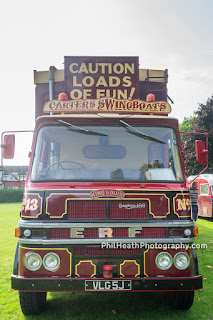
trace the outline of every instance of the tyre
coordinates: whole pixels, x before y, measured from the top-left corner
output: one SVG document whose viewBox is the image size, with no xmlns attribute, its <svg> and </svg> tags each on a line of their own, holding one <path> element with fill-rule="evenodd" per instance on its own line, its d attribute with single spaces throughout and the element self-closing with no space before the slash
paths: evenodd
<svg viewBox="0 0 213 320">
<path fill-rule="evenodd" d="M 31 315 L 40 313 L 44 308 L 46 304 L 46 297 L 47 293 L 45 292 L 23 292 L 19 291 L 19 296 L 20 304 L 22 311 L 24 315 Z"/>
<path fill-rule="evenodd" d="M 174 292 L 174 294 L 172 296 L 172 305 L 175 309 L 180 310 L 186 310 L 190 308 L 192 306 L 194 298 L 194 291 L 185 291 L 181 292 Z"/>
</svg>

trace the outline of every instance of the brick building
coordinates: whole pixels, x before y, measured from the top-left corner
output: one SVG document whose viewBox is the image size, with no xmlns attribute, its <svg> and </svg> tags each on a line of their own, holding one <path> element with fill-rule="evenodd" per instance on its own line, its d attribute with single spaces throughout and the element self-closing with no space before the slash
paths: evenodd
<svg viewBox="0 0 213 320">
<path fill-rule="evenodd" d="M 0 188 L 11 189 L 15 189 L 23 187 L 26 180 L 28 168 L 28 166 L 7 166 L 7 169 L 11 171 L 11 173 L 15 175 L 18 179 L 22 181 L 22 183 L 15 179 L 15 177 L 14 177 L 1 166 L 0 169 Z"/>
</svg>

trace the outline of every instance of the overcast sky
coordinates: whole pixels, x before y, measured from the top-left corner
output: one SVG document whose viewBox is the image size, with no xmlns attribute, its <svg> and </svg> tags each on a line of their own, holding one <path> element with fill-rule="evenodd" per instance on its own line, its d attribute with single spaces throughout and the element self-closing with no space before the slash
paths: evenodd
<svg viewBox="0 0 213 320">
<path fill-rule="evenodd" d="M 105 1 L 91 0 L 56 0 L 39 0 L 35 1 L 23 0 L 4 1 L 1 5 L 1 18 L 0 22 L 1 38 L 0 80 L 1 104 L 0 131 L 9 130 L 34 129 L 34 93 L 33 70 L 48 70 L 50 65 L 54 65 L 57 69 L 63 69 L 64 56 L 89 55 L 102 56 L 139 56 L 140 68 L 159 69 L 168 69 L 169 74 L 168 93 L 174 102 L 171 115 L 178 118 L 180 122 L 186 117 L 193 115 L 193 111 L 198 108 L 198 103 L 204 103 L 213 93 L 213 21 L 212 17 L 213 7 L 213 0 L 109 0 Z"/>
</svg>

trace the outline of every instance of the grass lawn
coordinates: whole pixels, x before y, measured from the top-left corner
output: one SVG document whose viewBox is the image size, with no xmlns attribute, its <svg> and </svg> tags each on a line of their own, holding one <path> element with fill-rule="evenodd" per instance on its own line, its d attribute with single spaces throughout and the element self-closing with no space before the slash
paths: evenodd
<svg viewBox="0 0 213 320">
<path fill-rule="evenodd" d="M 167 319 L 176 320 L 182 319 L 193 320 L 197 319 L 206 320 L 213 320 L 213 270 L 211 266 L 213 267 L 213 222 L 202 219 L 198 220 L 197 225 L 199 229 L 200 236 L 196 239 L 196 244 L 208 244 L 208 249 L 197 249 L 200 273 L 203 275 L 204 281 L 203 280 L 204 287 L 202 291 L 196 291 L 193 306 L 187 311 L 175 311 L 166 303 L 167 297 L 163 294 L 159 293 L 155 294 L 147 293 L 67 293 L 48 293 L 47 302 L 48 307 L 43 314 L 36 316 L 23 316 L 19 305 L 18 292 L 11 290 L 10 277 L 12 273 L 14 256 L 16 245 L 16 240 L 14 236 L 14 228 L 17 224 L 19 219 L 20 203 L 13 203 L 11 204 L 0 204 L 0 258 L 0 319 L 37 319 L 41 320 L 74 319 L 95 319 L 99 320 L 108 319 L 142 319 L 163 320 Z"/>
</svg>

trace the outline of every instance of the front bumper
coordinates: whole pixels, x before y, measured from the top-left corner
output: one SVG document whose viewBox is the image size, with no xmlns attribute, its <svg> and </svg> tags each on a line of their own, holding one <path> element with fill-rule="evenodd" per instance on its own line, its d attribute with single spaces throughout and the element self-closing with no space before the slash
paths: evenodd
<svg viewBox="0 0 213 320">
<path fill-rule="evenodd" d="M 34 291 L 57 292 L 85 292 L 85 280 L 105 280 L 96 278 L 92 279 L 80 278 L 81 279 L 75 278 L 26 278 L 15 275 L 12 275 L 11 278 L 12 289 L 23 291 Z M 191 277 L 187 277 L 179 278 L 171 277 L 140 278 L 136 279 L 130 278 L 126 278 L 110 279 L 113 280 L 131 280 L 132 283 L 131 290 L 125 290 L 125 292 L 153 292 L 176 291 L 192 291 L 197 290 L 202 288 L 202 275 Z M 113 290 L 114 291 L 120 292 L 123 290 Z M 105 289 L 104 292 L 108 292 Z"/>
</svg>

